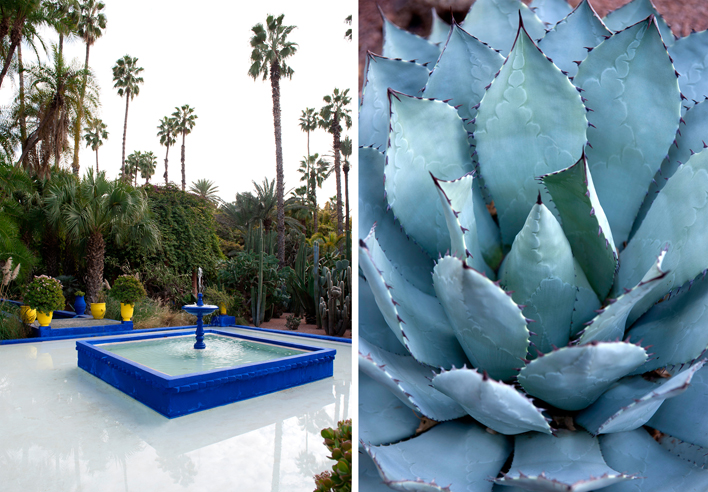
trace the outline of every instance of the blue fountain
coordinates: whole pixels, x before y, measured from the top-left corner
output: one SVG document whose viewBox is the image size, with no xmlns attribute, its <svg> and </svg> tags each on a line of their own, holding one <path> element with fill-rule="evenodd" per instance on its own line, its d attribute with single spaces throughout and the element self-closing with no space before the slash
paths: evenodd
<svg viewBox="0 0 708 492">
<path fill-rule="evenodd" d="M 205 349 L 203 321 L 202 317 L 211 313 L 218 309 L 218 306 L 214 305 L 205 305 L 203 302 L 203 295 L 199 291 L 197 304 L 184 305 L 182 309 L 189 313 L 197 316 L 196 342 L 194 345 L 194 349 Z"/>
</svg>

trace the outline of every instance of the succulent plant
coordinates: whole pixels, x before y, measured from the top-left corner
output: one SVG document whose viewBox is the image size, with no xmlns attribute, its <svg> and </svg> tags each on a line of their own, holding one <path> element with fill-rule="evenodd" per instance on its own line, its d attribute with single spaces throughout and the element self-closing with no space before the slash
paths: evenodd
<svg viewBox="0 0 708 492">
<path fill-rule="evenodd" d="M 352 488 L 352 423 L 351 418 L 343 421 L 339 421 L 336 429 L 330 428 L 326 428 L 321 431 L 321 435 L 324 439 L 324 444 L 329 450 L 331 454 L 328 458 L 335 461 L 331 471 L 326 471 L 315 476 L 316 492 L 350 492 Z"/>
<path fill-rule="evenodd" d="M 649 0 L 634 0 L 601 20 L 586 0 L 572 10 L 563 0 L 535 0 L 536 12 L 516 0 L 476 0 L 461 26 L 454 23 L 442 39 L 439 18 L 433 31 L 440 44 L 407 33 L 385 20 L 383 56 L 369 54 L 360 107 L 359 197 L 359 281 L 360 489 L 420 491 L 705 491 L 708 486 L 708 368 L 702 359 L 708 343 L 708 150 L 708 75 L 703 75 L 708 49 L 708 33 L 700 31 L 677 41 Z"/>
</svg>

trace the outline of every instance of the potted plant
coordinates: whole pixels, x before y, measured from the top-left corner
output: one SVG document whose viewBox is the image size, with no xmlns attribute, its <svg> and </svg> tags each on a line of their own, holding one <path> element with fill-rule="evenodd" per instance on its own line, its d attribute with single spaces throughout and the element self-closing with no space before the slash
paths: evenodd
<svg viewBox="0 0 708 492">
<path fill-rule="evenodd" d="M 134 310 L 134 306 L 136 302 L 146 296 L 146 292 L 141 282 L 135 276 L 129 275 L 120 275 L 115 281 L 109 293 L 110 296 L 118 300 L 121 304 L 121 316 L 123 321 L 128 321 L 132 318 Z"/>
<path fill-rule="evenodd" d="M 74 309 L 77 316 L 84 315 L 86 307 L 85 297 L 85 292 L 79 290 L 75 291 Z"/>
<path fill-rule="evenodd" d="M 106 306 L 107 294 L 105 290 L 101 289 L 96 295 L 95 302 L 90 303 L 90 308 L 93 318 L 99 320 L 104 318 L 106 310 Z"/>
<path fill-rule="evenodd" d="M 212 287 L 207 287 L 205 290 L 204 295 L 208 302 L 219 306 L 221 315 L 227 314 L 227 308 L 231 301 L 232 300 L 231 296 L 222 290 Z"/>
<path fill-rule="evenodd" d="M 35 276 L 34 280 L 26 287 L 24 294 L 24 300 L 31 309 L 37 310 L 37 316 L 40 326 L 49 326 L 51 322 L 54 311 L 63 308 L 66 302 L 62 290 L 62 285 L 60 281 L 51 277 L 44 275 L 39 276 Z"/>
</svg>

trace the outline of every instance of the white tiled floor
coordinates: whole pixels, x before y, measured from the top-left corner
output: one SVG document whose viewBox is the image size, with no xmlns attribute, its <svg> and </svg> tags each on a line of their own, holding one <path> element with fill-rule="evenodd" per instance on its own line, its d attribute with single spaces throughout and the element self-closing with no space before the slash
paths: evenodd
<svg viewBox="0 0 708 492">
<path fill-rule="evenodd" d="M 335 348 L 334 377 L 279 392 L 170 420 L 80 369 L 76 365 L 75 340 L 0 346 L 0 491 L 34 492 L 109 491 L 200 491 L 287 492 L 310 491 L 314 489 L 313 475 L 332 467 L 318 431 L 351 416 L 351 345 L 297 337 L 299 343 Z M 259 334 L 265 338 L 290 339 L 289 335 Z M 236 332 L 254 334 L 250 330 L 230 329 Z"/>
</svg>

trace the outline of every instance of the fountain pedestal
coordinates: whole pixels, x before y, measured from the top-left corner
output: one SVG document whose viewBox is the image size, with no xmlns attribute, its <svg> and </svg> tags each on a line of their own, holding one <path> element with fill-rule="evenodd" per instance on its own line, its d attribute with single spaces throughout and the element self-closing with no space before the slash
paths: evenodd
<svg viewBox="0 0 708 492">
<path fill-rule="evenodd" d="M 197 316 L 196 342 L 193 349 L 205 349 L 206 347 L 204 340 L 203 315 L 210 314 L 219 308 L 215 305 L 205 305 L 203 302 L 203 297 L 202 293 L 198 293 L 198 299 L 197 304 L 186 305 L 181 308 L 189 313 Z"/>
</svg>

